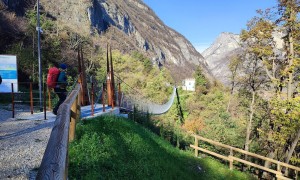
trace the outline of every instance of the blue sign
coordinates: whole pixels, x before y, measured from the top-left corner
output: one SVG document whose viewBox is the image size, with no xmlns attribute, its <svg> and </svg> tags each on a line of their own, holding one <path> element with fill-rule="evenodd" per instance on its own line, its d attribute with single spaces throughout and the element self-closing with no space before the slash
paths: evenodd
<svg viewBox="0 0 300 180">
<path fill-rule="evenodd" d="M 17 79 L 17 71 L 15 70 L 0 70 L 0 74 L 3 80 L 4 79 Z"/>
<path fill-rule="evenodd" d="M 0 93 L 7 92 L 12 92 L 11 84 L 12 85 L 13 83 L 14 92 L 18 92 L 18 86 L 17 67 L 17 61 L 16 56 L 12 55 L 0 55 L 0 74 L 2 78 L 2 82 L 0 85 Z"/>
</svg>

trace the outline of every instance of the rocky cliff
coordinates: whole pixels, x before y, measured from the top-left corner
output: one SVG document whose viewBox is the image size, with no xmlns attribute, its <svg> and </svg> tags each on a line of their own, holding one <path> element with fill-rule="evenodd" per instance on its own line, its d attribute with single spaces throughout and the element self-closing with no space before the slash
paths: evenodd
<svg viewBox="0 0 300 180">
<path fill-rule="evenodd" d="M 234 55 L 242 53 L 243 49 L 242 41 L 241 43 L 239 35 L 227 32 L 222 32 L 217 38 L 208 49 L 207 49 L 201 54 L 205 57 L 205 62 L 210 71 L 216 79 L 223 83 L 225 85 L 229 85 L 230 83 L 230 73 L 231 73 L 228 67 L 228 66 L 230 62 L 230 58 Z M 282 37 L 285 35 L 279 30 L 272 32 L 273 39 L 275 43 L 275 46 L 274 51 L 277 57 L 278 58 L 282 57 L 281 51 L 279 50 L 283 48 L 283 42 Z"/>
<path fill-rule="evenodd" d="M 99 42 L 103 43 L 102 46 L 109 42 L 111 43 L 114 49 L 118 49 L 122 52 L 137 51 L 143 52 L 146 55 L 153 61 L 153 64 L 162 65 L 169 68 L 175 80 L 179 81 L 187 77 L 191 77 L 193 71 L 196 66 L 200 65 L 208 78 L 212 79 L 211 74 L 205 65 L 203 56 L 198 52 L 195 49 L 189 41 L 179 33 L 165 25 L 155 14 L 149 7 L 140 0 L 80 0 L 76 1 L 70 0 L 58 0 L 54 1 L 46 0 L 40 0 L 41 6 L 51 17 L 55 17 L 57 21 L 58 26 L 66 26 L 81 35 L 99 37 Z M 10 9 L 15 9 L 21 7 L 23 2 L 16 0 L 2 0 Z"/>
<path fill-rule="evenodd" d="M 240 47 L 240 42 L 239 35 L 233 34 L 234 33 L 222 32 L 217 38 L 209 48 L 205 50 L 202 54 L 209 69 L 215 77 L 217 79 L 223 83 L 223 84 L 228 85 L 230 81 L 229 77 L 230 73 L 228 66 L 230 59 L 231 56 L 239 51 L 240 51 L 241 45 Z"/>
<path fill-rule="evenodd" d="M 154 62 L 164 65 L 170 69 L 175 79 L 182 79 L 191 76 L 194 65 L 201 65 L 205 73 L 210 77 L 208 70 L 203 63 L 204 59 L 200 53 L 196 51 L 190 42 L 183 36 L 167 26 L 155 15 L 155 13 L 140 0 L 94 0 L 92 6 L 88 8 L 88 14 L 92 28 L 95 28 L 99 32 L 105 32 L 111 25 L 122 31 L 130 39 L 131 43 L 135 48 L 140 50 L 149 55 Z M 125 49 L 129 50 L 132 46 L 125 48 Z M 117 39 L 118 43 L 123 39 Z"/>
<path fill-rule="evenodd" d="M 175 79 L 178 80 L 191 76 L 195 65 L 200 65 L 204 70 L 208 77 L 211 77 L 209 72 L 204 63 L 204 59 L 200 53 L 196 51 L 189 41 L 183 36 L 167 26 L 155 15 L 155 13 L 140 0 L 122 0 L 117 1 L 113 0 L 94 0 L 92 6 L 88 8 L 88 13 L 92 28 L 94 28 L 99 32 L 105 32 L 111 25 L 122 31 L 128 39 L 126 43 L 132 44 L 129 46 L 125 47 L 121 45 L 123 50 L 129 50 L 133 47 L 142 51 L 147 54 L 152 60 L 158 64 L 164 65 L 170 69 Z M 121 35 L 121 39 L 114 35 L 115 40 L 120 43 L 123 39 Z"/>
</svg>

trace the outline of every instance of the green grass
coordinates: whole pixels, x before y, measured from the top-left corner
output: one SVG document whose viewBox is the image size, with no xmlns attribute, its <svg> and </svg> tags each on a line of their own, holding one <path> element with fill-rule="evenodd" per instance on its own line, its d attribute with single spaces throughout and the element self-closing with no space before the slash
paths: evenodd
<svg viewBox="0 0 300 180">
<path fill-rule="evenodd" d="M 193 157 L 193 153 L 177 149 L 172 146 L 166 141 L 162 139 L 148 130 L 129 120 L 123 118 L 108 116 L 103 116 L 91 120 L 87 120 L 77 125 L 76 134 L 76 140 L 69 145 L 69 179 L 86 179 L 90 180 L 95 179 L 182 179 L 235 179 L 249 179 L 251 178 L 247 175 L 237 171 L 230 171 L 227 166 L 209 158 L 201 159 Z M 200 171 L 198 167 L 202 167 Z"/>
</svg>

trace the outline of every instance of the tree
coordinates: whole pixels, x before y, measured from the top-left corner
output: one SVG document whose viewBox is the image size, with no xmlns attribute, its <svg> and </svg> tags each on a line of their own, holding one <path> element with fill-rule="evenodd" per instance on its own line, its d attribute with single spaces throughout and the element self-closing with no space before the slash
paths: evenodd
<svg viewBox="0 0 300 180">
<path fill-rule="evenodd" d="M 300 35 L 299 28 L 300 26 L 298 17 L 300 6 L 299 8 L 300 0 L 279 0 L 279 12 L 280 18 L 277 22 L 283 26 L 284 31 L 286 35 L 283 39 L 285 43 L 285 55 L 286 53 L 285 62 L 285 67 L 282 74 L 286 76 L 287 100 L 279 103 L 280 110 L 276 111 L 272 111 L 276 118 L 275 122 L 276 122 L 282 126 L 274 132 L 277 138 L 281 137 L 285 137 L 287 141 L 284 148 L 287 149 L 285 157 L 285 161 L 287 164 L 290 160 L 300 138 L 300 130 L 299 126 L 300 122 L 296 119 L 300 117 L 295 111 L 299 110 L 298 108 L 297 101 L 299 104 L 299 98 L 292 95 L 298 93 L 294 82 L 297 76 L 296 72 L 299 70 L 299 62 L 300 64 L 299 55 L 299 45 Z M 277 113 L 283 111 L 284 113 Z M 276 110 L 277 106 L 274 107 Z"/>
<path fill-rule="evenodd" d="M 233 95 L 234 89 L 237 86 L 238 82 L 238 74 L 241 64 L 242 64 L 241 55 L 237 54 L 230 57 L 229 69 L 231 73 L 230 79 L 231 81 L 230 85 L 231 83 L 230 95 L 229 100 L 227 106 L 227 110 L 226 110 L 228 113 L 229 109 L 231 100 Z"/>
<path fill-rule="evenodd" d="M 278 0 L 279 8 L 278 13 L 280 17 L 274 23 L 269 19 L 267 17 L 267 11 L 264 15 L 260 10 L 259 12 L 261 16 L 253 18 L 248 25 L 249 31 L 243 31 L 241 37 L 244 42 L 247 42 L 247 52 L 257 57 L 265 72 L 265 77 L 270 81 L 266 82 L 267 87 L 273 87 L 273 91 L 278 95 L 269 102 L 269 109 L 271 109 L 269 116 L 269 127 L 265 129 L 265 137 L 271 147 L 268 153 L 268 158 L 274 158 L 277 154 L 277 158 L 285 157 L 285 162 L 288 163 L 297 145 L 300 136 L 299 121 L 297 121 L 298 116 L 296 112 L 298 108 L 295 102 L 298 102 L 297 97 L 297 85 L 299 81 L 297 78 L 299 70 L 299 25 L 297 17 L 299 10 L 299 1 L 295 0 Z M 281 53 L 275 53 L 276 48 L 276 44 L 273 39 L 272 33 L 281 29 L 284 35 L 283 39 L 285 46 L 285 50 L 279 49 Z M 269 166 L 269 162 L 265 162 L 265 166 Z M 286 88 L 286 96 L 282 96 L 285 91 Z"/>
<path fill-rule="evenodd" d="M 298 0 L 279 0 L 279 13 L 281 16 L 279 20 L 277 21 L 279 24 L 282 23 L 286 35 L 283 39 L 285 43 L 286 62 L 286 66 L 283 73 L 287 76 L 287 100 L 291 99 L 295 89 L 293 86 L 293 82 L 295 77 L 295 70 L 298 65 L 299 67 L 299 58 L 296 57 L 299 56 L 299 21 L 297 17 L 297 16 L 299 12 L 299 5 L 300 1 Z"/>
<path fill-rule="evenodd" d="M 265 78 L 266 74 L 264 70 L 263 63 L 261 63 L 261 60 L 268 57 L 272 54 L 272 45 L 270 44 L 271 34 L 273 30 L 273 26 L 265 20 L 258 18 L 254 18 L 248 24 L 248 31 L 244 30 L 241 34 L 241 40 L 245 49 L 243 61 L 243 69 L 241 82 L 243 87 L 247 90 L 249 90 L 251 94 L 249 108 L 249 118 L 246 131 L 245 148 L 246 151 L 249 151 L 249 146 L 251 142 L 251 137 L 253 118 L 255 111 L 255 102 L 258 90 L 265 86 L 267 82 Z"/>
<path fill-rule="evenodd" d="M 201 68 L 199 67 L 198 66 L 194 73 L 195 81 L 195 82 L 196 91 L 199 95 L 200 93 L 207 94 L 209 86 L 209 82 L 208 81 L 202 72 Z"/>
</svg>

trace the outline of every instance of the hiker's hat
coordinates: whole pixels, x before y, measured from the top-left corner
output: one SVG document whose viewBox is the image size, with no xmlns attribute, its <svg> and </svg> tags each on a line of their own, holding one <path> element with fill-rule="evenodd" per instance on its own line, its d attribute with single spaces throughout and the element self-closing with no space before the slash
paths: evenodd
<svg viewBox="0 0 300 180">
<path fill-rule="evenodd" d="M 64 70 L 67 68 L 67 65 L 63 63 L 61 65 L 60 63 L 60 68 Z"/>
</svg>

